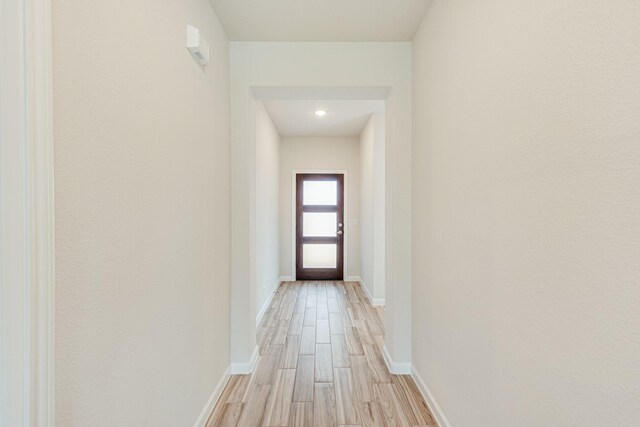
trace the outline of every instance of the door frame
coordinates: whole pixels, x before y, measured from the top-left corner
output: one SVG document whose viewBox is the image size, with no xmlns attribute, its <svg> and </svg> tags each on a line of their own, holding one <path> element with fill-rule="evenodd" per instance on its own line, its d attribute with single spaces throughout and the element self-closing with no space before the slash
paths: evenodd
<svg viewBox="0 0 640 427">
<path fill-rule="evenodd" d="M 299 174 L 338 174 L 343 175 L 344 209 L 344 218 L 343 259 L 343 280 L 349 277 L 347 268 L 348 254 L 348 240 L 347 236 L 348 220 L 348 170 L 319 169 L 292 169 L 291 179 L 292 183 L 291 188 L 292 203 L 291 212 L 292 223 L 291 232 L 291 270 L 292 280 L 297 280 L 296 257 L 296 246 L 297 240 L 296 235 L 297 223 L 296 206 L 297 202 L 296 197 L 296 176 Z"/>
<path fill-rule="evenodd" d="M 346 225 L 344 210 L 345 201 L 344 188 L 344 174 L 296 174 L 296 212 L 297 220 L 301 219 L 307 209 L 304 204 L 304 188 L 303 183 L 308 181 L 323 182 L 335 182 L 338 186 L 337 191 L 337 202 L 335 206 L 315 206 L 309 207 L 310 212 L 328 212 L 328 207 L 337 214 L 337 222 L 334 229 L 341 228 L 336 232 L 335 237 L 321 237 L 305 236 L 302 224 L 296 223 L 296 277 L 306 281 L 313 280 L 344 280 L 344 243 L 346 235 Z M 303 255 L 303 249 L 305 245 L 305 241 L 311 243 L 328 242 L 327 239 L 331 239 L 332 243 L 336 245 L 336 267 L 331 269 L 317 268 L 304 268 Z"/>
<path fill-rule="evenodd" d="M 55 281 L 53 131 L 52 51 L 51 8 L 50 0 L 2 0 L 0 17 L 0 202 L 0 324 L 0 400 L 0 425 L 14 425 L 40 427 L 55 426 L 55 363 L 54 359 Z"/>
</svg>

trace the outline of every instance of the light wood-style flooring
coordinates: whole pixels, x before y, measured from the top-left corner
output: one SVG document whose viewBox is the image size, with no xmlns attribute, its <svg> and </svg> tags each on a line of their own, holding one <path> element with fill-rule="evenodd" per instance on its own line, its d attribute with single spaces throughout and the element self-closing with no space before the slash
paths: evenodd
<svg viewBox="0 0 640 427">
<path fill-rule="evenodd" d="M 372 307 L 358 282 L 284 282 L 278 289 L 258 331 L 259 359 L 253 374 L 232 376 L 208 421 L 206 426 L 332 426 L 437 426 L 436 422 L 411 377 L 390 374 L 383 359 L 382 348 L 384 341 L 384 308 Z"/>
</svg>

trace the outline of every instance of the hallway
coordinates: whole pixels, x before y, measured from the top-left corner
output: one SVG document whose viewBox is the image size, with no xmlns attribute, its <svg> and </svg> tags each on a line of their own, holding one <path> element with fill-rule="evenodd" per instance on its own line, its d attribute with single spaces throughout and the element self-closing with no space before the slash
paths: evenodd
<svg viewBox="0 0 640 427">
<path fill-rule="evenodd" d="M 372 306 L 358 282 L 285 282 L 280 285 L 258 330 L 259 360 L 253 374 L 232 376 L 207 423 L 208 427 L 225 426 L 379 426 L 391 425 L 410 426 L 433 426 L 437 425 L 411 377 L 390 375 L 381 353 L 384 342 L 384 308 Z"/>
<path fill-rule="evenodd" d="M 640 68 L 640 1 L 362 0 L 195 0 L 114 2 L 65 0 L 0 0 L 0 427 L 215 427 L 219 426 L 640 427 Z"/>
</svg>

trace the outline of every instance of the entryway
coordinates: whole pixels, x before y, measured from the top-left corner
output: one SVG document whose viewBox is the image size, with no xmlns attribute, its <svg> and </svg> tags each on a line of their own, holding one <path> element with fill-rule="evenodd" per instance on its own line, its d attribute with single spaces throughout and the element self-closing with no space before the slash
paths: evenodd
<svg viewBox="0 0 640 427">
<path fill-rule="evenodd" d="M 343 174 L 301 174 L 296 174 L 296 277 L 300 280 L 343 280 L 344 245 L 344 178 Z"/>
</svg>

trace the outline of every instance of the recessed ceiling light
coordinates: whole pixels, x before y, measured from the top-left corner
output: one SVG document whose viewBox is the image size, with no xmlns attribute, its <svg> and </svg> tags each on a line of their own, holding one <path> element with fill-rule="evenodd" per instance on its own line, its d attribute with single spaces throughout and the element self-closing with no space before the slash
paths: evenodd
<svg viewBox="0 0 640 427">
<path fill-rule="evenodd" d="M 326 115 L 327 112 L 324 110 L 319 110 L 315 111 L 315 113 L 318 117 L 322 117 Z"/>
</svg>

